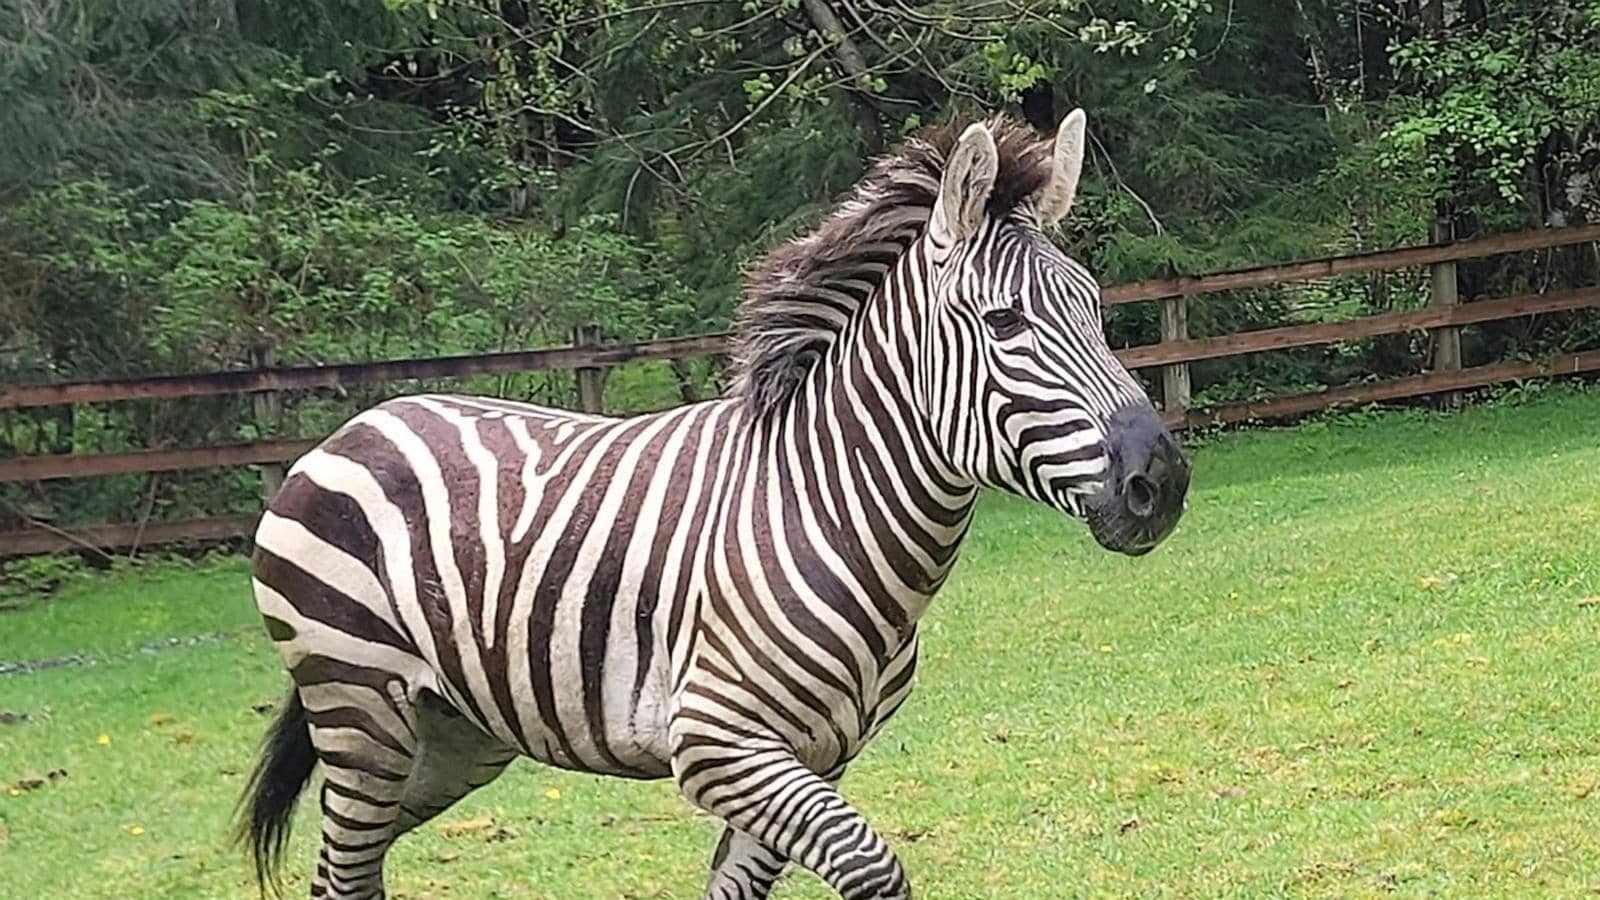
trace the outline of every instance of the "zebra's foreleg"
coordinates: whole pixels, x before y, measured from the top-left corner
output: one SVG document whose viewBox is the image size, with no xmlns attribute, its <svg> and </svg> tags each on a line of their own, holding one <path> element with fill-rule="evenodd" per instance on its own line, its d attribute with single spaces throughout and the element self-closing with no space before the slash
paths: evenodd
<svg viewBox="0 0 1600 900">
<path fill-rule="evenodd" d="M 730 826 L 726 827 L 713 856 L 710 883 L 705 894 L 705 900 L 764 900 L 788 863 L 787 859 L 748 835 Z M 844 772 L 844 766 L 824 776 L 826 780 L 836 787 Z"/>
<path fill-rule="evenodd" d="M 730 826 L 725 828 L 712 859 L 712 870 L 709 884 L 704 895 L 705 900 L 765 900 L 787 863 L 786 859 L 743 832 Z"/>
<path fill-rule="evenodd" d="M 753 749 L 685 735 L 675 742 L 673 769 L 682 791 L 691 802 L 718 816 L 758 847 L 767 847 L 774 856 L 792 860 L 817 873 L 847 900 L 905 900 L 912 895 L 904 870 L 890 848 L 829 781 L 806 768 L 787 747 L 775 744 Z M 742 845 L 736 834 L 729 851 Z"/>
</svg>

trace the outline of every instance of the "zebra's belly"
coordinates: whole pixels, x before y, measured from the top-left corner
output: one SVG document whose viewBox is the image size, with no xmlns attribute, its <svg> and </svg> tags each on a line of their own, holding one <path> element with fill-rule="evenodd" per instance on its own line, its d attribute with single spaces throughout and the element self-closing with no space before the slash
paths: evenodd
<svg viewBox="0 0 1600 900">
<path fill-rule="evenodd" d="M 637 778 L 655 778 L 669 775 L 664 659 L 649 643 L 641 649 L 638 631 L 610 632 L 602 641 L 592 620 L 586 626 L 581 616 L 570 629 L 558 621 L 548 633 L 530 635 L 525 654 L 501 656 L 486 648 L 483 658 L 490 703 L 478 702 L 475 716 L 489 732 L 541 763 L 578 771 Z"/>
<path fill-rule="evenodd" d="M 593 733 L 567 731 L 561 732 L 542 724 L 522 726 L 520 745 L 531 759 L 555 767 L 588 773 L 639 779 L 665 778 L 671 775 L 667 746 L 667 731 L 664 723 L 634 719 L 624 722 L 608 723 L 605 740 L 596 740 Z"/>
</svg>

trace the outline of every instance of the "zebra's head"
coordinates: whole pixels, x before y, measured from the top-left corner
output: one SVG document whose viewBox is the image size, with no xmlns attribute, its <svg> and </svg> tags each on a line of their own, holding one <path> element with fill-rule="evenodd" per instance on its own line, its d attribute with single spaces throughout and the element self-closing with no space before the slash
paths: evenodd
<svg viewBox="0 0 1600 900">
<path fill-rule="evenodd" d="M 917 397 L 950 461 L 972 480 L 1046 503 L 1086 522 L 1102 546 L 1136 556 L 1149 551 L 1172 531 L 1184 508 L 1190 465 L 1138 384 L 1114 357 L 1104 337 L 1098 284 L 1044 235 L 1068 210 L 1077 188 L 1085 147 L 1085 114 L 1077 109 L 1061 124 L 1053 148 L 1041 142 L 1019 147 L 1009 132 L 1002 147 L 986 123 L 968 126 L 946 156 L 935 203 L 925 233 L 927 327 L 922 329 Z"/>
</svg>

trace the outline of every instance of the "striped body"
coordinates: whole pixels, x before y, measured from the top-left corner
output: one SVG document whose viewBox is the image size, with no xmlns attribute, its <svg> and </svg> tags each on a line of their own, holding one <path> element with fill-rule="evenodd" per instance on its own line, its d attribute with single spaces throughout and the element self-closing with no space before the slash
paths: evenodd
<svg viewBox="0 0 1600 900">
<path fill-rule="evenodd" d="M 914 625 L 863 600 L 884 589 L 924 601 L 947 573 L 970 503 L 948 511 L 921 546 L 847 527 L 806 489 L 848 504 L 857 489 L 829 448 L 758 437 L 747 426 L 744 406 L 726 399 L 620 421 L 479 398 L 426 396 L 393 400 L 358 417 L 297 463 L 258 531 L 257 593 L 264 614 L 313 639 L 279 645 L 292 669 L 326 628 L 341 628 L 356 608 L 366 618 L 353 659 L 383 656 L 383 669 L 403 675 L 407 694 L 433 690 L 478 728 L 540 762 L 588 772 L 643 778 L 669 776 L 668 711 L 700 703 L 728 715 L 715 688 L 735 672 L 768 687 L 730 699 L 740 709 L 768 706 L 787 712 L 785 736 L 825 771 L 850 759 L 906 692 L 915 658 Z M 856 477 L 873 477 L 864 455 L 856 454 Z M 904 512 L 878 510 L 883 522 Z"/>
<path fill-rule="evenodd" d="M 579 771 L 638 778 L 673 777 L 688 800 L 726 822 L 705 896 L 760 900 L 790 860 L 815 871 L 846 898 L 904 900 L 911 890 L 899 860 L 835 787 L 847 765 L 909 695 L 917 656 L 917 622 L 953 567 L 980 485 L 1010 491 L 1085 520 L 1103 545 L 1138 555 L 1172 531 L 1187 484 L 1187 463 L 1100 334 L 1098 285 L 1042 234 L 1071 202 L 1083 140 L 1081 115 L 1068 120 L 1054 150 L 1018 129 L 972 126 L 952 148 L 924 145 L 886 162 L 818 232 L 770 256 L 741 308 L 744 343 L 730 397 L 630 419 L 592 417 L 487 398 L 433 395 L 395 399 L 357 416 L 296 464 L 259 524 L 255 565 L 256 600 L 296 685 L 251 782 L 248 828 L 261 876 L 271 872 L 298 791 L 321 761 L 323 840 L 312 896 L 382 897 L 384 853 L 397 837 L 493 779 L 518 755 Z"/>
</svg>

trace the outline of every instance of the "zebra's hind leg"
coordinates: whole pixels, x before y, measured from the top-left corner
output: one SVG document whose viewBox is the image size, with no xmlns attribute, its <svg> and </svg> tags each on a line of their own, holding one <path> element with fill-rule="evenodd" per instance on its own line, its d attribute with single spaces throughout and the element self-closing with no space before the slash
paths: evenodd
<svg viewBox="0 0 1600 900">
<path fill-rule="evenodd" d="M 324 672 L 298 686 L 307 710 L 312 743 L 325 768 L 322 792 L 322 846 L 310 896 L 352 900 L 384 897 L 383 861 L 390 846 L 401 835 L 449 807 L 467 793 L 497 776 L 515 755 L 423 690 L 413 703 L 399 679 L 360 667 L 337 665 L 338 672 Z M 296 669 L 297 678 L 308 675 L 304 663 Z"/>
<path fill-rule="evenodd" d="M 493 781 L 519 755 L 519 751 L 487 735 L 434 694 L 425 691 L 417 703 L 417 750 L 410 776 L 401 799 L 396 836 L 410 830 L 441 813 L 472 791 Z"/>
<path fill-rule="evenodd" d="M 383 858 L 394 839 L 402 800 L 416 754 L 415 715 L 398 680 L 376 670 L 310 657 L 295 668 L 294 673 L 310 726 L 311 743 L 323 765 L 324 780 L 321 790 L 322 845 L 311 889 L 311 897 L 365 900 L 384 897 Z"/>
</svg>

